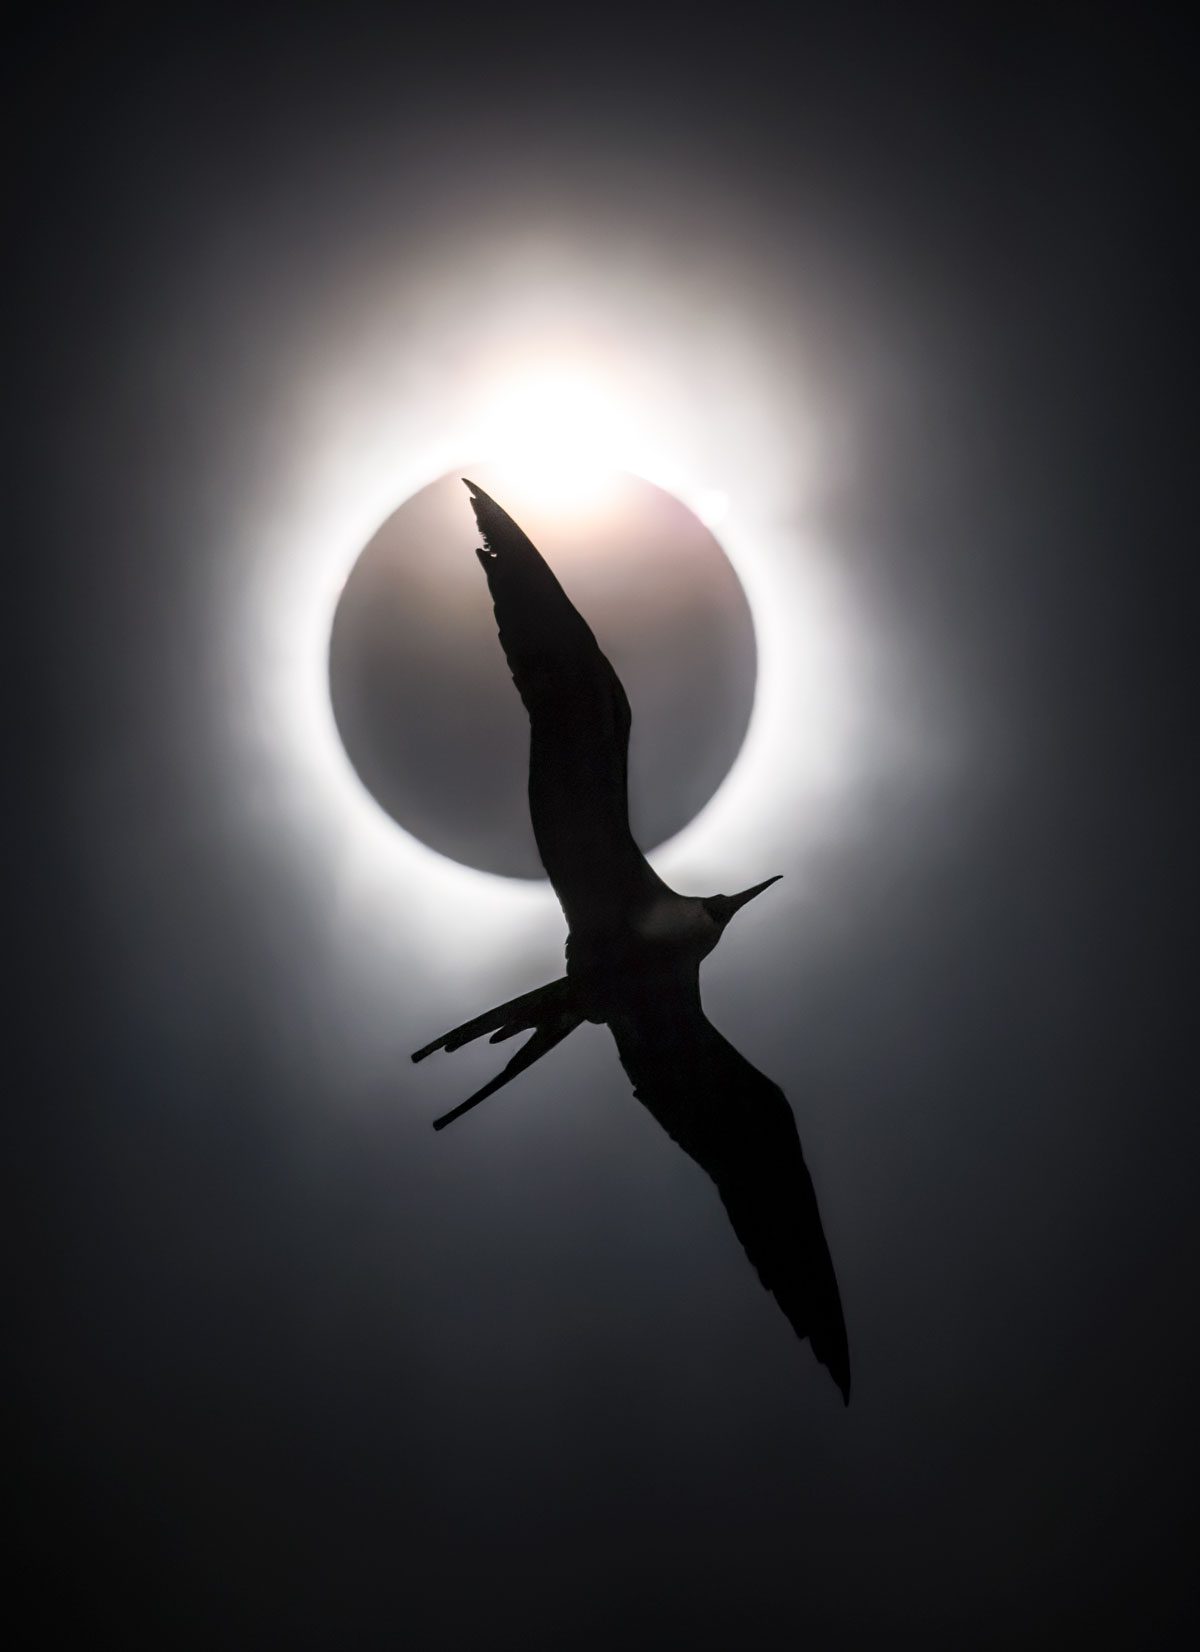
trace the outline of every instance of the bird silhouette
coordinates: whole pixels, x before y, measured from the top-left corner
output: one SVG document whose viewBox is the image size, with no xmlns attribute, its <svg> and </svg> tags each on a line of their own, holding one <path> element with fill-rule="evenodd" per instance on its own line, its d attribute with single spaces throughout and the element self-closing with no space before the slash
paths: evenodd
<svg viewBox="0 0 1200 1652">
<path fill-rule="evenodd" d="M 529 803 L 537 849 L 568 923 L 565 976 L 477 1016 L 413 1053 L 414 1063 L 439 1050 L 453 1051 L 486 1034 L 494 1044 L 529 1030 L 530 1037 L 497 1076 L 433 1124 L 440 1131 L 530 1067 L 586 1020 L 608 1026 L 638 1101 L 714 1181 L 745 1252 L 800 1338 L 807 1339 L 848 1403 L 850 1376 L 847 1337 L 838 1287 L 792 1111 L 782 1091 L 739 1053 L 708 1020 L 701 1005 L 699 965 L 721 939 L 733 915 L 778 879 L 773 877 L 732 896 L 689 897 L 675 892 L 654 872 L 633 838 L 628 818 L 627 757 L 632 713 L 617 674 L 541 554 L 512 518 L 476 484 L 465 480 L 483 544 L 477 551 L 493 600 L 501 645 L 530 722 Z"/>
</svg>

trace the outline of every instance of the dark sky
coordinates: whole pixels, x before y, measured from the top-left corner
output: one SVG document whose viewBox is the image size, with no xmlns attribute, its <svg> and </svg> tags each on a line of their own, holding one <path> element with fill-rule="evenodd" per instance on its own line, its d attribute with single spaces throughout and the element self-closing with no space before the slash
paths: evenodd
<svg viewBox="0 0 1200 1652">
<path fill-rule="evenodd" d="M 1180 1517 L 1194 1505 L 1194 721 L 1187 695 L 1196 610 L 1184 360 L 1196 274 L 1184 261 L 1185 53 L 1151 9 L 1008 8 L 1002 25 L 736 8 L 723 15 L 454 13 L 438 23 L 257 8 L 239 24 L 123 7 L 26 15 L 12 71 L 19 137 L 8 257 L 18 512 L 7 563 L 26 688 L 12 700 L 33 830 L 14 855 L 31 1071 L 10 1093 L 10 1160 L 30 1235 L 16 1248 L 21 1504 L 47 1640 L 75 1609 L 125 1644 L 529 1648 L 1171 1645 L 1190 1597 Z M 848 1412 L 749 1272 L 711 1189 L 636 1106 L 602 1030 L 585 1029 L 513 1093 L 438 1137 L 427 1121 L 474 1085 L 489 1057 L 413 1071 L 406 1050 L 558 965 L 464 933 L 464 967 L 419 968 L 419 937 L 344 927 L 308 799 L 265 724 L 237 725 L 235 613 L 277 479 L 308 462 L 295 408 L 308 371 L 334 372 L 382 291 L 399 313 L 438 263 L 479 280 L 514 222 L 596 251 L 594 283 L 648 258 L 739 315 L 784 382 L 802 358 L 857 433 L 854 477 L 810 494 L 808 508 L 917 700 L 944 701 L 967 754 L 937 786 L 893 764 L 844 833 L 707 967 L 712 1015 L 794 1101 L 843 1289 L 856 1377 Z M 730 842 L 731 886 L 794 867 L 753 864 Z"/>
</svg>

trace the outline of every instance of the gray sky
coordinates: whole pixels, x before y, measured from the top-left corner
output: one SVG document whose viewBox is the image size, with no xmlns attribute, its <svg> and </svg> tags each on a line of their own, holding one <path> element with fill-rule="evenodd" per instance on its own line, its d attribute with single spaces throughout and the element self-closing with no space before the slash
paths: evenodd
<svg viewBox="0 0 1200 1652">
<path fill-rule="evenodd" d="M 34 688 L 20 704 L 38 820 L 28 954 L 48 982 L 29 1017 L 38 1078 L 16 1124 L 36 1238 L 21 1253 L 32 1536 L 53 1558 L 48 1613 L 84 1597 L 94 1621 L 201 1644 L 549 1646 L 1017 1645 L 1113 1630 L 1124 1645 L 1171 1638 L 1187 1593 L 1178 1525 L 1191 1420 L 1192 1115 L 1183 878 L 1194 782 L 1185 730 L 1181 334 L 1171 41 L 1048 20 L 955 38 L 902 21 L 623 28 L 618 16 L 413 33 L 348 14 L 325 27 L 261 13 L 235 30 L 156 20 L 32 26 L 20 70 L 25 146 L 17 205 L 18 448 L 29 506 L 14 565 Z M 563 927 L 537 891 L 446 896 L 381 872 L 337 813 L 275 692 L 273 601 L 309 554 L 302 514 L 379 414 L 424 431 L 506 293 L 520 304 L 511 240 L 548 249 L 567 326 L 574 269 L 589 338 L 664 338 L 709 366 L 695 427 L 751 430 L 767 465 L 772 579 L 830 581 L 849 615 L 851 780 L 828 786 L 793 753 L 767 790 L 679 854 L 694 888 L 786 879 L 741 919 L 704 972 L 709 1014 L 793 1100 L 843 1291 L 856 1382 L 849 1412 L 751 1274 L 712 1190 L 633 1101 L 604 1032 L 585 1028 L 525 1080 L 440 1137 L 427 1124 L 491 1071 L 487 1048 L 412 1070 L 407 1051 L 469 1014 L 558 972 Z M 404 490 L 400 479 L 342 527 L 359 545 Z"/>
</svg>

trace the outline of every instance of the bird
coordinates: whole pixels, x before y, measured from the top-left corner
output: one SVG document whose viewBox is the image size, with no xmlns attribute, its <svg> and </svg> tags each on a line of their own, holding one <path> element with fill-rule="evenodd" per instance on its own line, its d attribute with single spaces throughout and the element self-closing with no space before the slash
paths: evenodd
<svg viewBox="0 0 1200 1652">
<path fill-rule="evenodd" d="M 847 1332 L 837 1280 L 791 1106 L 780 1088 L 750 1063 L 708 1020 L 701 1003 L 699 971 L 737 913 L 779 880 L 776 875 L 732 895 L 689 896 L 676 892 L 654 871 L 634 839 L 629 820 L 627 759 L 632 715 L 622 681 L 544 557 L 510 515 L 478 485 L 463 477 L 482 543 L 476 551 L 490 591 L 502 650 L 530 724 L 528 800 L 538 854 L 568 923 L 564 975 L 478 1015 L 412 1053 L 416 1063 L 439 1051 L 452 1052 L 485 1035 L 495 1044 L 527 1032 L 530 1036 L 496 1076 L 433 1124 L 440 1131 L 526 1071 L 585 1022 L 607 1026 L 636 1097 L 663 1129 L 712 1179 L 745 1254 L 800 1339 L 805 1339 L 849 1404 L 850 1368 Z"/>
</svg>

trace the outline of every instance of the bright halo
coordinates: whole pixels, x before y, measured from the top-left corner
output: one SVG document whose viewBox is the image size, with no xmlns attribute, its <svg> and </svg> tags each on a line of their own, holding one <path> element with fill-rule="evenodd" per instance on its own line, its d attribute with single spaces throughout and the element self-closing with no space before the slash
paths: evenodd
<svg viewBox="0 0 1200 1652">
<path fill-rule="evenodd" d="M 621 464 L 623 424 L 618 403 L 607 387 L 580 371 L 559 368 L 514 378 L 494 388 L 480 419 L 478 451 L 522 492 L 551 507 L 570 506 L 577 510 L 601 498 L 614 471 L 631 466 Z"/>
<path fill-rule="evenodd" d="M 331 970 L 350 969 L 358 991 L 377 990 L 370 969 L 416 947 L 427 981 L 464 970 L 460 937 L 469 932 L 483 974 L 491 936 L 511 959 L 561 945 L 561 915 L 550 889 L 463 867 L 408 837 L 364 789 L 341 744 L 330 703 L 327 659 L 332 618 L 346 577 L 364 546 L 398 506 L 430 481 L 472 458 L 496 463 L 546 499 L 586 498 L 612 470 L 629 470 L 665 488 L 714 528 L 747 594 L 756 629 L 759 667 L 755 709 L 741 753 L 717 793 L 690 825 L 652 856 L 664 876 L 685 890 L 710 889 L 792 869 L 843 823 L 845 805 L 877 758 L 884 712 L 871 674 L 874 641 L 854 614 L 836 557 L 803 531 L 803 493 L 817 467 L 818 443 L 798 444 L 792 385 L 774 382 L 769 353 L 753 350 L 736 327 L 723 339 L 711 311 L 684 314 L 675 296 L 644 320 L 647 292 L 607 316 L 601 347 L 565 334 L 550 340 L 529 317 L 507 314 L 502 301 L 442 284 L 435 308 L 414 328 L 393 323 L 385 311 L 330 363 L 310 363 L 288 404 L 291 432 L 242 552 L 242 583 L 228 614 L 243 636 L 241 677 L 231 678 L 230 722 L 241 726 L 247 785 L 272 844 L 292 844 L 305 873 L 330 887 Z M 578 281 L 546 304 L 580 305 Z"/>
</svg>

